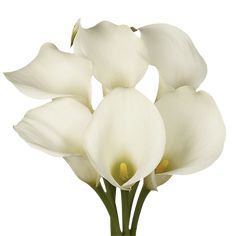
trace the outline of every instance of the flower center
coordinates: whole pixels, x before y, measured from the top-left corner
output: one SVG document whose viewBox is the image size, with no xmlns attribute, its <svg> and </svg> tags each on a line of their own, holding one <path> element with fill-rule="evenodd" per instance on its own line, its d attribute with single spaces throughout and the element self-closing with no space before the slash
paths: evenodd
<svg viewBox="0 0 236 236">
<path fill-rule="evenodd" d="M 170 161 L 166 159 L 164 159 L 162 160 L 161 161 L 155 169 L 155 174 L 159 174 L 164 172 L 167 171 L 168 167 L 169 169 Z"/>
<path fill-rule="evenodd" d="M 119 172 L 119 176 L 121 180 L 126 181 L 129 179 L 128 168 L 125 162 L 121 162 L 123 163 L 120 163 L 120 167 L 118 168 L 120 168 Z"/>
<path fill-rule="evenodd" d="M 123 185 L 125 183 L 135 174 L 135 170 L 133 165 L 130 161 L 126 160 L 121 160 L 117 162 L 113 165 L 111 172 L 113 177 L 119 185 Z"/>
</svg>

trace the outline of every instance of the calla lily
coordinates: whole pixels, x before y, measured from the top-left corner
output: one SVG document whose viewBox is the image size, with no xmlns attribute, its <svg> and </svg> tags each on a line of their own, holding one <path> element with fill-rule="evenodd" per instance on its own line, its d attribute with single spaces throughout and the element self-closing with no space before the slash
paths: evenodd
<svg viewBox="0 0 236 236">
<path fill-rule="evenodd" d="M 80 21 L 78 21 L 75 26 L 72 35 L 72 41 L 75 46 L 75 52 L 83 55 L 90 59 L 93 63 L 93 71 L 94 75 L 105 87 L 109 89 L 117 87 L 134 87 L 138 81 L 142 78 L 147 68 L 147 63 L 141 55 L 143 50 L 143 44 L 127 25 L 119 25 L 119 26 L 107 21 L 103 21 L 91 28 L 85 29 L 80 25 Z"/>
<path fill-rule="evenodd" d="M 50 43 L 46 43 L 41 48 L 36 58 L 26 66 L 16 71 L 5 73 L 5 76 L 20 90 L 27 95 L 37 98 L 50 98 L 70 96 L 75 96 L 79 98 L 81 102 L 90 107 L 91 91 L 91 86 L 90 82 L 92 74 L 92 66 L 89 60 L 81 56 L 59 51 L 56 46 Z"/>
<path fill-rule="evenodd" d="M 58 98 L 47 104 L 27 112 L 23 119 L 14 127 L 20 136 L 26 141 L 31 144 L 52 154 L 60 156 L 81 155 L 84 153 L 82 145 L 83 141 L 83 137 L 82 135 L 90 120 L 92 115 L 88 108 L 76 100 L 71 98 Z"/>
<path fill-rule="evenodd" d="M 146 48 L 145 56 L 148 62 L 153 65 L 157 67 L 160 77 L 160 85 L 158 97 L 159 97 L 167 91 L 171 90 L 171 87 L 176 88 L 187 85 L 192 87 L 196 89 L 204 79 L 206 75 L 207 71 L 207 67 L 205 62 L 193 44 L 191 40 L 188 35 L 181 30 L 173 26 L 166 24 L 152 24 L 154 25 L 149 25 L 139 28 L 141 36 L 141 40 L 144 44 Z"/>
<path fill-rule="evenodd" d="M 84 157 L 85 156 L 70 156 L 68 157 L 64 157 L 65 160 L 72 169 L 78 178 L 85 182 L 94 187 L 97 187 L 99 183 L 100 179 L 100 176 L 90 163 L 89 159 Z"/>
<path fill-rule="evenodd" d="M 134 89 L 117 88 L 107 95 L 94 113 L 92 119 L 85 132 L 85 148 L 88 156 L 91 162 L 100 174 L 102 176 L 115 186 L 125 189 L 129 188 L 135 183 L 150 173 L 160 161 L 163 154 L 165 143 L 165 128 L 161 117 L 157 109 L 149 100 Z"/>
<path fill-rule="evenodd" d="M 88 124 L 91 119 L 92 115 L 89 109 L 77 100 L 72 98 L 58 98 L 47 104 L 27 112 L 23 119 L 14 128 L 25 141 L 31 145 L 52 155 L 60 156 L 64 156 L 65 159 L 80 179 L 94 186 L 98 183 L 99 176 L 89 162 L 83 148 L 83 133 Z"/>
<path fill-rule="evenodd" d="M 180 174 L 178 175 L 190 174 L 201 170 L 212 164 L 219 156 L 223 148 L 225 137 L 225 127 L 220 113 L 212 97 L 203 91 L 197 92 L 191 88 L 186 86 L 178 89 L 163 96 L 156 104 L 156 106 L 160 112 L 165 124 L 166 132 L 166 141 L 165 152 L 159 165 L 156 167 L 154 172 L 145 179 L 146 186 L 150 189 L 154 189 L 159 185 L 167 181 L 171 175 Z"/>
</svg>

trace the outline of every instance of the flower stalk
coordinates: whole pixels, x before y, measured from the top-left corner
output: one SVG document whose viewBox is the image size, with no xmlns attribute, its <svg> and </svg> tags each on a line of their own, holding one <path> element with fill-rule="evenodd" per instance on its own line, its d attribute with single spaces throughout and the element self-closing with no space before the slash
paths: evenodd
<svg viewBox="0 0 236 236">
<path fill-rule="evenodd" d="M 144 185 L 140 193 L 137 203 L 134 213 L 133 219 L 131 227 L 131 236 L 136 236 L 136 233 L 139 219 L 140 215 L 144 202 L 146 199 L 146 198 L 150 192 L 150 190 L 148 190 Z"/>
<path fill-rule="evenodd" d="M 125 190 L 121 190 L 122 212 L 122 232 L 120 228 L 120 223 L 117 211 L 116 198 L 116 188 L 105 179 L 104 178 L 104 183 L 106 188 L 105 192 L 100 182 L 97 187 L 93 187 L 93 188 L 100 198 L 104 204 L 109 214 L 110 218 L 110 224 L 111 236 L 136 236 L 137 227 L 142 207 L 147 196 L 150 191 L 143 186 L 141 191 L 135 208 L 131 227 L 129 227 L 131 220 L 131 214 L 133 203 L 134 198 L 136 194 L 139 183 L 138 182 L 132 187 L 130 191 Z"/>
<path fill-rule="evenodd" d="M 115 198 L 112 198 L 109 191 L 105 192 L 100 183 L 99 184 L 97 187 L 93 187 L 93 188 L 100 198 L 104 204 L 109 214 L 110 218 L 111 231 L 111 235 L 118 236 L 122 235 L 122 233 L 120 229 L 119 220 L 117 212 L 117 207 L 116 209 L 115 201 L 113 202 L 110 200 Z"/>
<path fill-rule="evenodd" d="M 122 215 L 123 231 L 123 235 L 126 236 L 130 236 L 129 223 L 130 219 L 129 204 L 128 199 L 129 201 L 129 191 L 123 190 L 121 190 L 122 206 Z"/>
</svg>

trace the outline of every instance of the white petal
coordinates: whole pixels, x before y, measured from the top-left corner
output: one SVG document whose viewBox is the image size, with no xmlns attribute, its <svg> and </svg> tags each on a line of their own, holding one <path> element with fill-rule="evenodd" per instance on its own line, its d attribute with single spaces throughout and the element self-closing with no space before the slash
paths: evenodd
<svg viewBox="0 0 236 236">
<path fill-rule="evenodd" d="M 59 51 L 56 46 L 50 43 L 46 43 L 41 48 L 38 55 L 31 63 L 19 70 L 12 72 L 5 73 L 5 76 L 20 90 L 27 95 L 37 98 L 51 98 L 65 96 L 78 96 L 85 104 L 89 104 L 91 88 L 90 81 L 92 74 L 92 66 L 90 61 L 80 56 Z"/>
<path fill-rule="evenodd" d="M 149 174 L 156 166 L 159 162 L 164 152 L 165 138 L 165 128 L 161 117 L 155 106 L 144 96 L 134 89 L 117 88 L 109 93 L 104 99 L 95 112 L 92 119 L 85 132 L 85 147 L 87 155 L 100 174 L 115 186 L 123 188 L 129 188 L 133 184 Z M 123 183 L 118 183 L 119 172 L 119 171 L 128 172 L 128 179 Z"/>
<path fill-rule="evenodd" d="M 156 175 L 154 171 L 144 179 L 144 184 L 147 189 L 152 190 L 156 190 L 157 187 L 167 182 L 171 177 L 171 175 Z"/>
<path fill-rule="evenodd" d="M 92 116 L 88 108 L 80 103 L 76 100 L 71 98 L 57 98 L 51 102 L 38 108 L 32 110 L 26 113 L 23 119 L 15 128 L 18 133 L 26 142 L 51 154 L 56 155 L 63 156 L 84 154 L 82 145 L 83 133 L 86 127 Z"/>
<path fill-rule="evenodd" d="M 163 159 L 169 160 L 169 165 L 165 172 L 160 174 L 170 175 L 175 174 L 189 174 L 204 169 L 213 163 L 219 156 L 222 151 L 225 138 L 225 127 L 220 113 L 213 99 L 206 93 L 202 91 L 200 92 L 196 92 L 191 88 L 186 86 L 178 89 L 174 92 L 170 92 L 162 97 L 160 99 L 156 104 L 161 114 L 165 124 L 166 130 L 166 147 Z"/>
<path fill-rule="evenodd" d="M 105 96 L 109 94 L 112 90 L 112 89 L 107 88 L 104 86 L 102 86 L 103 92 L 103 96 Z"/>
<path fill-rule="evenodd" d="M 100 177 L 99 175 L 93 167 L 90 162 L 89 159 L 83 156 L 71 156 L 67 157 L 64 157 L 65 161 L 67 162 L 74 172 L 78 178 L 92 186 L 97 186 L 98 182 L 99 184 Z"/>
<path fill-rule="evenodd" d="M 160 99 L 163 95 L 169 92 L 173 92 L 175 89 L 169 85 L 163 80 L 165 79 L 160 78 L 159 80 L 158 93 L 157 91 L 156 101 Z"/>
<path fill-rule="evenodd" d="M 194 46 L 191 40 L 186 33 L 175 27 L 170 25 L 164 24 L 154 24 L 143 27 L 139 29 L 141 33 L 141 39 L 144 43 L 146 47 L 146 56 L 147 60 L 159 70 L 160 78 L 164 80 L 170 87 L 177 88 L 186 85 L 191 86 L 197 88 L 204 79 L 206 75 L 207 71 L 207 67 L 203 59 Z"/>
<path fill-rule="evenodd" d="M 74 41 L 74 48 L 76 52 L 81 53 L 90 59 L 93 63 L 93 71 L 96 78 L 107 88 L 124 87 L 134 87 L 137 82 L 142 78 L 147 68 L 147 62 L 142 57 L 139 52 L 144 49 L 142 49 L 143 44 L 127 25 L 122 25 L 119 26 L 109 22 L 105 21 L 102 22 L 89 29 L 85 29 L 80 26 L 79 20 L 77 23 L 77 35 Z"/>
</svg>

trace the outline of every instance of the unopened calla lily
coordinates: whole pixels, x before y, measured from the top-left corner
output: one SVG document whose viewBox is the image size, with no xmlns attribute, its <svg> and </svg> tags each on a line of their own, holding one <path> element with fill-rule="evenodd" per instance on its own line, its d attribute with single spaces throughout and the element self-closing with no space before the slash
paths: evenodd
<svg viewBox="0 0 236 236">
<path fill-rule="evenodd" d="M 111 221 L 111 235 L 118 235 L 135 236 L 140 213 L 145 199 L 151 190 L 155 190 L 173 176 L 178 174 L 182 175 L 194 173 L 208 167 L 218 158 L 222 151 L 225 137 L 225 128 L 221 114 L 213 98 L 205 92 L 197 90 L 207 73 L 206 63 L 187 34 L 173 26 L 165 24 L 156 24 L 140 27 L 131 27 L 127 25 L 116 25 L 105 20 L 90 28 L 83 28 L 79 19 L 74 26 L 71 38 L 71 45 L 74 49 L 73 53 L 62 52 L 53 43 L 47 43 L 42 46 L 37 56 L 27 66 L 15 71 L 5 73 L 6 78 L 10 81 L 22 92 L 35 98 L 46 99 L 52 99 L 49 103 L 37 108 L 30 110 L 14 128 L 21 137 L 32 146 L 52 155 L 63 157 L 78 178 L 89 185 L 98 194 L 108 211 Z M 143 77 L 149 65 L 155 66 L 159 72 L 159 86 L 156 101 L 151 101 L 134 88 Z M 91 79 L 93 75 L 100 83 L 104 93 L 104 97 L 98 107 L 91 107 Z M 122 230 L 117 212 L 116 188 L 121 189 L 122 203 Z M 133 207 L 133 201 L 140 181 L 144 183 L 131 220 L 131 211 Z M 100 182 L 104 181 L 105 189 Z"/>
</svg>

